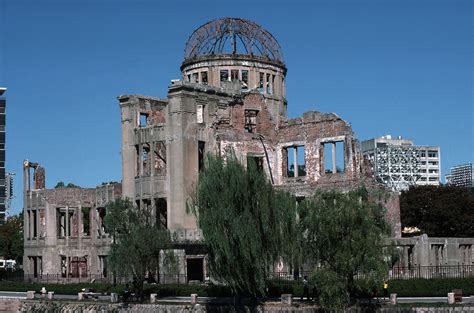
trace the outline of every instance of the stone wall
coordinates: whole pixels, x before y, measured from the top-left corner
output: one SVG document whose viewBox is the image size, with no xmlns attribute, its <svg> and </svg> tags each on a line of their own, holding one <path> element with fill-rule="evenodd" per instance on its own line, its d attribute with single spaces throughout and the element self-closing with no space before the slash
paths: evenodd
<svg viewBox="0 0 474 313">
<path fill-rule="evenodd" d="M 132 304 L 128 305 L 122 304 L 90 303 L 78 302 L 51 301 L 43 302 L 27 300 L 22 300 L 20 308 L 20 312 L 62 312 L 73 313 L 77 312 L 88 313 L 110 312 L 131 313 L 163 312 L 170 313 L 196 313 L 205 312 L 222 313 L 226 312 L 267 313 L 285 313 L 289 312 L 300 313 L 306 313 L 321 312 L 317 306 L 301 304 L 291 306 L 278 303 L 268 303 L 256 306 L 244 306 L 197 304 L 196 305 L 186 304 L 177 305 L 159 304 Z M 474 306 L 465 305 L 463 306 L 441 307 L 415 307 L 411 308 L 405 307 L 388 307 L 375 309 L 373 308 L 351 308 L 345 311 L 349 313 L 370 312 L 390 313 L 407 312 L 415 312 L 419 313 L 426 312 L 434 313 L 455 312 L 474 312 Z"/>
</svg>

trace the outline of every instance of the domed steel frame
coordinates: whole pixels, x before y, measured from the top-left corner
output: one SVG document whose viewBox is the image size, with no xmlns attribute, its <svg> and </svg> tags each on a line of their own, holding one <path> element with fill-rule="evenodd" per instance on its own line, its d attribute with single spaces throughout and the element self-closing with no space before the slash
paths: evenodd
<svg viewBox="0 0 474 313">
<path fill-rule="evenodd" d="M 272 60 L 283 64 L 283 57 L 281 48 L 278 42 L 270 33 L 254 22 L 245 19 L 237 18 L 221 18 L 209 22 L 196 29 L 190 36 L 186 43 L 184 56 L 185 62 L 196 57 L 208 55 L 229 54 L 233 54 L 257 56 Z"/>
</svg>

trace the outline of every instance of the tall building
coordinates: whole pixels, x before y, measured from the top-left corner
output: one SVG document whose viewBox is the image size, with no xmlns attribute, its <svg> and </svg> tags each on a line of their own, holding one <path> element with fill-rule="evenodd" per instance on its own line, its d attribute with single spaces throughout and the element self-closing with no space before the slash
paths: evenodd
<svg viewBox="0 0 474 313">
<path fill-rule="evenodd" d="M 460 186 L 474 188 L 474 169 L 472 163 L 466 163 L 468 164 L 458 165 L 450 168 L 450 173 L 445 176 L 446 184 L 457 186 Z"/>
<path fill-rule="evenodd" d="M 399 191 L 408 189 L 411 185 L 439 185 L 441 176 L 440 169 L 440 148 L 435 146 L 422 146 L 414 145 L 412 140 L 405 139 L 400 136 L 396 138 L 389 135 L 367 140 L 361 143 L 361 151 L 372 163 L 374 174 L 378 181 L 382 182 L 394 191 Z"/>
<path fill-rule="evenodd" d="M 6 205 L 7 201 L 6 192 L 5 167 L 5 136 L 6 114 L 6 99 L 3 95 L 7 89 L 3 87 L 0 87 L 0 224 L 5 223 L 6 217 Z"/>
<path fill-rule="evenodd" d="M 5 184 L 6 200 L 5 198 L 6 213 L 8 214 L 11 208 L 11 202 L 14 196 L 13 192 L 14 182 L 14 178 L 13 178 L 15 174 L 13 173 L 6 173 L 5 180 Z"/>
</svg>

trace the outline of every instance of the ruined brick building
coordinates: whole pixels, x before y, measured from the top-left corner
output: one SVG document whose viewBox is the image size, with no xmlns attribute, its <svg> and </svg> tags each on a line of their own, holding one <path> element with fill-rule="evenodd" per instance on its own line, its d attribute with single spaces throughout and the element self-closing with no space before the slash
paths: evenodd
<svg viewBox="0 0 474 313">
<path fill-rule="evenodd" d="M 299 198 L 303 198 L 319 187 L 332 187 L 347 189 L 364 184 L 372 184 L 373 180 L 359 150 L 359 146 L 349 123 L 333 113 L 308 112 L 298 118 L 288 119 L 285 83 L 287 70 L 280 46 L 272 35 L 251 21 L 232 18 L 225 18 L 212 21 L 195 30 L 186 42 L 184 60 L 181 66 L 182 79 L 171 82 L 166 99 L 140 95 L 123 95 L 119 97 L 122 120 L 122 147 L 123 195 L 136 201 L 137 205 L 150 207 L 156 213 L 156 220 L 176 234 L 181 247 L 182 273 L 201 281 L 205 275 L 205 252 L 196 248 L 201 239 L 201 233 L 197 227 L 195 217 L 186 213 L 186 202 L 197 180 L 207 152 L 224 154 L 231 147 L 243 162 L 255 162 L 267 175 L 274 185 L 292 191 Z M 400 226 L 396 198 L 389 217 L 394 224 Z"/>
<path fill-rule="evenodd" d="M 316 188 L 326 187 L 346 190 L 364 184 L 374 184 L 369 167 L 362 156 L 350 124 L 334 113 L 307 112 L 301 117 L 291 119 L 287 118 L 287 105 L 285 83 L 287 70 L 279 43 L 270 33 L 251 21 L 235 18 L 224 18 L 209 22 L 194 31 L 186 42 L 184 60 L 181 66 L 182 79 L 172 81 L 165 99 L 141 95 L 123 95 L 118 98 L 121 111 L 122 149 L 122 184 L 104 186 L 93 189 L 66 189 L 46 190 L 44 184 L 44 169 L 34 163 L 25 162 L 25 274 L 54 273 L 74 277 L 85 273 L 106 273 L 104 262 L 110 240 L 101 227 L 105 203 L 120 196 L 130 198 L 139 206 L 147 206 L 153 211 L 157 222 L 168 228 L 176 236 L 175 249 L 180 258 L 179 272 L 190 280 L 203 280 L 207 277 L 205 252 L 201 244 L 202 235 L 196 224 L 196 218 L 186 212 L 186 202 L 197 181 L 199 171 L 204 165 L 204 157 L 207 152 L 224 154 L 231 148 L 243 162 L 255 162 L 275 186 L 289 190 L 301 199 L 313 193 Z M 395 236 L 399 236 L 399 223 L 398 198 L 392 198 L 388 219 L 394 224 Z M 34 187 L 30 186 L 30 169 L 34 170 Z"/>
</svg>

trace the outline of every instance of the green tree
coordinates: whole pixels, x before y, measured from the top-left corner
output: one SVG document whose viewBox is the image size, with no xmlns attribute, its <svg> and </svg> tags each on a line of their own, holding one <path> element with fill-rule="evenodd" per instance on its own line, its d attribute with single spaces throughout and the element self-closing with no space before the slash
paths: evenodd
<svg viewBox="0 0 474 313">
<path fill-rule="evenodd" d="M 381 203 L 383 194 L 377 195 L 369 196 L 369 192 L 364 187 L 345 193 L 335 190 L 327 191 L 319 190 L 312 196 L 304 200 L 298 208 L 300 223 L 300 230 L 304 235 L 301 243 L 303 258 L 306 264 L 315 269 L 312 280 L 316 283 L 322 307 L 332 310 L 340 310 L 349 303 L 350 295 L 360 292 L 369 292 L 381 285 L 382 281 L 388 270 L 388 266 L 385 260 L 384 246 L 384 238 L 389 232 L 389 228 L 385 220 L 385 211 Z M 361 274 L 364 280 L 356 282 L 356 274 Z"/>
<path fill-rule="evenodd" d="M 66 185 L 63 181 L 59 181 L 61 182 L 58 182 L 54 188 L 56 189 L 61 188 L 80 188 L 80 186 L 76 185 L 73 183 L 69 183 Z"/>
<path fill-rule="evenodd" d="M 229 153 L 225 160 L 218 156 L 208 155 L 206 167 L 200 172 L 199 181 L 188 208 L 196 215 L 209 255 L 209 269 L 212 276 L 219 281 L 226 283 L 236 295 L 249 295 L 254 297 L 265 294 L 266 282 L 273 270 L 275 262 L 281 257 L 289 263 L 293 262 L 292 256 L 297 242 L 295 238 L 296 224 L 296 199 L 288 193 L 274 189 L 263 172 L 257 168 L 254 162 L 249 162 L 246 170 L 233 153 Z"/>
<path fill-rule="evenodd" d="M 171 247 L 171 237 L 169 231 L 162 226 L 161 223 L 156 223 L 151 210 L 146 208 L 139 208 L 135 206 L 127 199 L 118 199 L 106 205 L 105 227 L 109 231 L 113 237 L 113 242 L 108 260 L 111 270 L 117 275 L 124 277 L 131 277 L 136 283 L 137 292 L 142 292 L 145 278 L 159 273 L 160 266 L 171 266 L 175 263 L 173 253 L 169 250 Z"/>
<path fill-rule="evenodd" d="M 7 259 L 13 259 L 17 261 L 17 263 L 21 263 L 23 254 L 23 217 L 21 212 L 19 215 L 9 217 L 6 222 L 6 223 L 0 226 L 0 255 L 5 257 Z"/>
<path fill-rule="evenodd" d="M 402 227 L 418 227 L 421 231 L 429 236 L 444 237 L 474 237 L 474 196 L 467 187 L 447 186 L 415 186 L 401 193 L 400 202 L 400 211 Z"/>
</svg>

